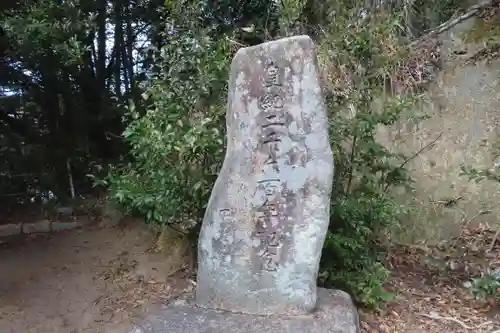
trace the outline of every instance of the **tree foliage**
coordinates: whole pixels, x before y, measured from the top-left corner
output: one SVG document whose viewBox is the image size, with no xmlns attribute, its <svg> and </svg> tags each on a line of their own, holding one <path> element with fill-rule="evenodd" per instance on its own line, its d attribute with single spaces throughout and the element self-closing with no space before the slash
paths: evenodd
<svg viewBox="0 0 500 333">
<path fill-rule="evenodd" d="M 157 60 L 161 58 L 158 52 L 168 41 L 167 35 L 178 33 L 172 30 L 172 17 L 179 23 L 182 19 L 182 7 L 192 7 L 188 1 L 165 2 L 161 0 L 142 1 L 132 0 L 95 1 L 85 0 L 57 1 L 37 0 L 22 2 L 7 1 L 3 3 L 0 15 L 0 56 L 1 85 L 0 96 L 0 143 L 2 158 L 0 177 L 2 203 L 25 202 L 37 194 L 52 192 L 61 200 L 71 195 L 70 177 L 77 194 L 89 193 L 91 183 L 86 175 L 95 172 L 95 167 L 102 167 L 126 157 L 127 147 L 121 136 L 125 124 L 122 119 L 130 100 L 137 106 L 138 112 L 144 113 L 148 106 L 140 99 L 144 88 L 139 83 L 149 80 L 157 69 Z M 189 21 L 205 27 L 204 31 L 215 38 L 239 26 L 247 26 L 249 22 L 257 20 L 260 27 L 271 26 L 272 20 L 261 14 L 264 8 L 272 8 L 271 2 L 261 1 L 245 2 L 245 6 L 236 6 L 230 1 L 212 1 L 197 9 L 197 17 L 190 16 Z M 256 34 L 239 31 L 241 41 L 258 43 L 264 39 Z"/>
</svg>

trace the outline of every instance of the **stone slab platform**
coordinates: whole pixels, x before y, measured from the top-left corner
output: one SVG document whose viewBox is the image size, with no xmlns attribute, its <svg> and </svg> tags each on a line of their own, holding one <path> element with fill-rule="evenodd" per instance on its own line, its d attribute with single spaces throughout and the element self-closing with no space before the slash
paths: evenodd
<svg viewBox="0 0 500 333">
<path fill-rule="evenodd" d="M 233 313 L 201 308 L 191 305 L 190 302 L 178 303 L 167 306 L 163 311 L 155 315 L 147 317 L 144 321 L 138 324 L 130 333 L 328 333 L 360 333 L 359 322 L 357 310 L 348 294 L 341 291 L 318 288 L 318 303 L 317 310 L 309 315 L 290 317 L 270 317 Z"/>
</svg>

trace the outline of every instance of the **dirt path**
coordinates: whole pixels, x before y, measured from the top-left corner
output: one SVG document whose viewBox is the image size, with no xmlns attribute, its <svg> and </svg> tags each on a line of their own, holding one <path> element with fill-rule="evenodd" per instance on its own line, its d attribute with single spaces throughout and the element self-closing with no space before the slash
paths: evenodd
<svg viewBox="0 0 500 333">
<path fill-rule="evenodd" d="M 0 244 L 0 333 L 7 333 L 126 333 L 132 326 L 133 322 L 147 312 L 158 310 L 161 306 L 182 293 L 192 290 L 193 284 L 188 273 L 184 271 L 186 264 L 185 251 L 171 240 L 165 243 L 166 250 L 161 252 L 151 251 L 154 240 L 152 233 L 144 227 L 142 223 L 138 222 L 121 228 L 89 229 L 18 239 L 14 242 Z M 387 255 L 387 261 L 393 270 L 393 279 L 388 286 L 396 295 L 395 300 L 386 304 L 380 313 L 361 311 L 363 333 L 500 333 L 500 304 L 474 300 L 463 286 L 464 281 L 479 273 L 482 260 L 486 260 L 491 268 L 500 267 L 500 244 L 484 256 L 483 245 L 491 245 L 492 231 L 474 230 L 463 236 L 457 244 L 434 248 L 396 247 Z"/>
<path fill-rule="evenodd" d="M 139 223 L 125 228 L 116 228 L 72 231 L 45 236 L 28 237 L 0 245 L 0 332 L 5 333 L 35 332 L 40 333 L 78 333 L 82 332 L 103 333 L 125 332 L 136 318 L 144 313 L 158 308 L 170 298 L 191 288 L 188 277 L 180 269 L 184 266 L 183 258 L 168 257 L 161 253 L 151 253 L 150 248 L 153 243 L 153 235 Z M 166 279 L 162 277 L 171 275 L 175 273 L 172 277 Z"/>
</svg>

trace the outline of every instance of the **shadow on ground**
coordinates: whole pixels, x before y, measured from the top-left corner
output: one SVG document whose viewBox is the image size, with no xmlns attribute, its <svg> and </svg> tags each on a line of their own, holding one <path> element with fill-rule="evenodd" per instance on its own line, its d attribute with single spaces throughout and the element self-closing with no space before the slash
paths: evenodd
<svg viewBox="0 0 500 333">
<path fill-rule="evenodd" d="M 36 332 L 41 333 L 81 333 L 85 332 L 100 333 L 114 333 L 123 332 L 130 328 L 135 320 L 147 312 L 156 310 L 171 299 L 192 288 L 185 259 L 178 251 L 173 254 L 157 253 L 153 250 L 154 235 L 140 221 L 129 223 L 125 226 L 113 228 L 90 228 L 54 234 L 16 237 L 0 244 L 0 327 L 2 333 Z"/>
</svg>

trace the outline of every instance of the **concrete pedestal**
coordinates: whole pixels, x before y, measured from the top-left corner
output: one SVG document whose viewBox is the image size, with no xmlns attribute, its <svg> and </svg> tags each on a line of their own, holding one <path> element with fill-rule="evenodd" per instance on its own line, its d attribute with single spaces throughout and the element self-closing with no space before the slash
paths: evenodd
<svg viewBox="0 0 500 333">
<path fill-rule="evenodd" d="M 290 317 L 280 316 L 259 316 L 220 311 L 198 307 L 189 301 L 182 301 L 168 306 L 160 313 L 148 317 L 129 333 L 328 333 L 360 333 L 357 310 L 348 294 L 337 290 L 319 289 L 318 291 L 318 303 L 317 310 L 307 315 Z"/>
</svg>

